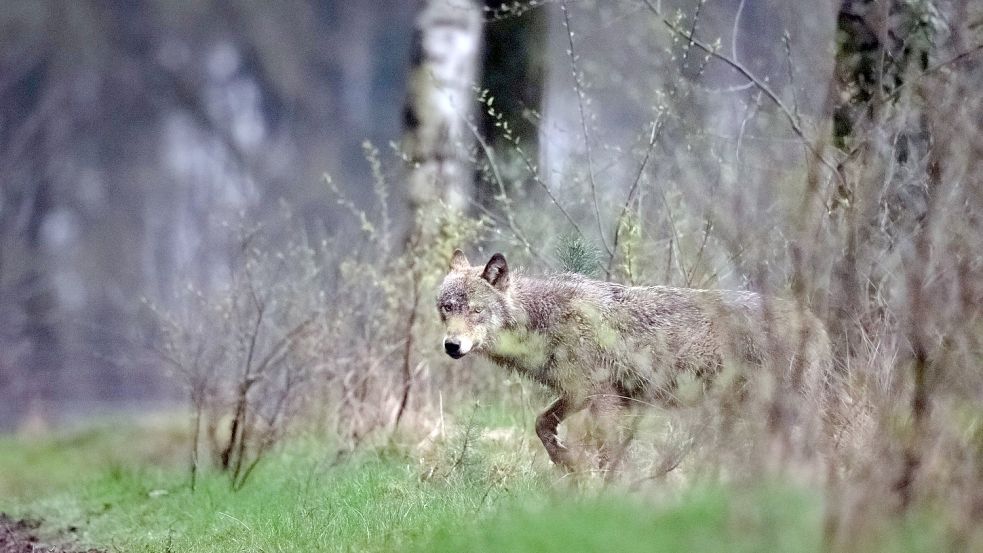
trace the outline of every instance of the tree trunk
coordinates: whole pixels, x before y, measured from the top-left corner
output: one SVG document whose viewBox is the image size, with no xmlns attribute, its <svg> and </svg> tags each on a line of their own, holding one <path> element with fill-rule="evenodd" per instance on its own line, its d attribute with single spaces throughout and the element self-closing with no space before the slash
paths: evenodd
<svg viewBox="0 0 983 553">
<path fill-rule="evenodd" d="M 478 70 L 482 28 L 481 8 L 472 0 L 426 0 L 417 19 L 414 39 L 412 65 L 409 78 L 407 102 L 404 113 L 404 150 L 411 164 L 408 176 L 410 206 L 414 213 L 428 203 L 439 199 L 454 208 L 465 209 L 473 196 L 473 174 L 470 151 L 474 142 L 470 119 L 473 113 L 474 85 Z"/>
<path fill-rule="evenodd" d="M 487 91 L 487 98 L 494 99 L 480 109 L 480 131 L 492 150 L 500 173 L 506 183 L 518 182 L 526 169 L 515 151 L 516 141 L 528 159 L 538 164 L 538 134 L 545 85 L 548 38 L 548 5 L 530 9 L 522 13 L 501 12 L 502 3 L 497 0 L 485 0 L 485 5 L 493 17 L 486 25 L 483 56 L 482 89 Z M 476 200 L 489 210 L 496 211 L 499 206 L 494 197 L 500 193 L 499 185 L 490 175 L 487 158 L 479 164 Z M 528 196 L 534 189 L 518 191 L 522 196 Z M 508 131 L 499 126 L 500 121 L 508 124 Z"/>
<path fill-rule="evenodd" d="M 51 271 L 43 237 L 43 226 L 53 207 L 51 184 L 42 176 L 36 185 L 30 216 L 26 231 L 26 244 L 30 257 L 30 268 L 20 285 L 22 291 L 24 320 L 23 335 L 30 346 L 26 363 L 31 376 L 27 394 L 33 416 L 47 417 L 46 402 L 54 397 L 61 366 L 62 356 L 60 336 L 55 320 L 57 313 L 57 296 L 48 276 Z"/>
<path fill-rule="evenodd" d="M 839 185 L 829 203 L 841 218 L 844 234 L 844 254 L 837 264 L 833 311 L 836 319 L 862 323 L 880 317 L 879 313 L 861 312 L 877 302 L 862 301 L 866 295 L 876 295 L 877 275 L 867 274 L 872 269 L 859 266 L 857 260 L 871 258 L 868 252 L 893 248 L 897 240 L 912 235 L 926 212 L 928 182 L 907 175 L 922 173 L 930 139 L 923 118 L 908 116 L 898 111 L 906 109 L 904 96 L 918 92 L 904 87 L 905 83 L 927 69 L 938 32 L 928 5 L 895 1 L 843 0 L 837 18 L 837 44 L 833 86 L 830 91 L 830 107 L 833 117 L 832 143 L 850 156 L 843 164 L 844 182 Z M 895 139 L 885 139 L 877 129 L 891 129 Z M 845 343 L 855 343 L 859 336 L 849 336 Z"/>
</svg>

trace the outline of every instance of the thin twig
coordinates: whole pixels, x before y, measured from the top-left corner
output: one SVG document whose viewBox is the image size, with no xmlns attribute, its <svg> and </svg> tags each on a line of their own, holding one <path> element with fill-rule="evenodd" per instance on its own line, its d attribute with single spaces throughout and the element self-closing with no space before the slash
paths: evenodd
<svg viewBox="0 0 983 553">
<path fill-rule="evenodd" d="M 982 51 L 983 51 L 983 44 L 979 44 L 948 59 L 931 66 L 926 69 L 913 78 L 907 80 L 903 83 L 895 88 L 891 93 L 885 96 L 875 103 L 873 107 L 877 107 L 882 104 L 895 99 L 902 91 L 911 86 L 918 83 L 922 79 L 946 67 L 963 61 Z"/>
<path fill-rule="evenodd" d="M 655 145 L 660 137 L 666 121 L 667 109 L 659 112 L 658 120 L 654 122 L 648 146 L 633 183 L 629 190 L 626 200 L 616 222 L 614 238 L 613 251 L 609 251 L 609 259 L 605 269 L 606 277 L 610 278 L 616 252 L 620 237 L 621 223 L 627 213 Z M 660 187 L 660 193 L 670 221 L 673 234 L 678 247 L 679 239 L 668 203 L 664 192 Z M 702 12 L 703 2 L 700 2 L 697 6 L 688 35 L 694 35 Z M 682 66 L 686 68 L 691 52 L 692 40 L 683 47 Z M 668 92 L 668 97 L 672 99 L 676 98 L 679 88 L 677 83 L 674 81 Z M 705 61 L 699 68 L 698 74 L 701 74 L 706 65 Z M 683 267 L 683 278 L 686 278 L 686 271 Z"/>
<path fill-rule="evenodd" d="M 739 27 L 742 14 L 745 7 L 745 0 L 740 0 L 735 16 L 732 30 L 731 45 L 732 50 L 731 54 L 734 60 L 739 60 L 737 45 L 737 39 L 739 31 Z"/>
<path fill-rule="evenodd" d="M 528 253 L 538 260 L 549 265 L 550 261 L 537 249 L 533 247 L 529 239 L 524 235 L 520 229 L 509 227 L 513 234 L 522 244 Z M 504 220 L 481 203 L 472 198 L 468 199 L 469 204 L 491 220 L 508 227 L 508 221 Z"/>
<path fill-rule="evenodd" d="M 414 343 L 414 329 L 419 309 L 420 285 L 420 275 L 417 266 L 417 256 L 411 254 L 409 271 L 412 279 L 410 310 L 407 320 L 405 344 L 403 354 L 402 374 L 403 378 L 403 385 L 399 404 L 393 426 L 393 431 L 396 431 L 408 405 L 413 381 L 410 366 Z M 420 234 L 415 232 L 407 251 L 412 252 L 418 245 Z"/>
<path fill-rule="evenodd" d="M 792 57 L 790 42 L 791 38 L 789 33 L 786 29 L 783 34 L 783 40 L 786 57 L 787 72 L 791 96 L 792 96 L 792 105 L 793 113 L 797 119 L 800 119 L 797 97 L 795 90 L 794 67 Z"/>
<path fill-rule="evenodd" d="M 712 229 L 712 217 L 708 214 L 705 223 L 703 238 L 694 263 L 690 270 L 689 275 L 686 280 L 685 284 L 686 288 L 691 286 L 697 270 L 702 260 L 705 249 L 708 242 L 708 239 Z"/>
<path fill-rule="evenodd" d="M 567 7 L 567 2 L 563 1 L 560 5 L 568 41 L 568 56 L 570 60 L 572 76 L 577 97 L 585 148 L 588 178 L 593 209 L 601 243 L 610 257 L 614 255 L 606 240 L 599 211 L 593 167 L 590 139 L 586 114 L 584 106 L 583 91 L 580 80 L 580 74 L 576 62 L 577 58 L 574 45 L 572 29 L 570 23 Z"/>
<path fill-rule="evenodd" d="M 520 148 L 516 146 L 515 150 L 526 167 L 534 181 L 541 186 L 551 201 L 563 215 L 581 238 L 587 241 L 586 235 L 566 209 L 559 202 L 549 186 L 539 175 L 538 169 L 526 153 Z"/>
<path fill-rule="evenodd" d="M 464 114 L 456 110 L 467 128 L 475 138 L 488 162 L 504 203 L 505 209 L 506 222 L 515 237 L 520 240 L 527 251 L 542 260 L 542 255 L 536 251 L 516 222 L 512 212 L 505 185 L 494 156 L 494 151 L 472 121 Z M 544 190 L 552 202 L 560 211 L 579 235 L 586 240 L 582 231 L 569 213 L 565 210 L 546 183 L 538 176 L 538 172 L 532 162 L 516 142 L 515 151 L 523 161 L 533 178 Z M 490 215 L 489 210 L 476 202 L 472 202 Z"/>
<path fill-rule="evenodd" d="M 745 115 L 741 123 L 736 141 L 735 150 L 735 158 L 738 163 L 740 163 L 740 156 L 746 130 L 747 122 L 753 117 L 756 110 L 760 106 L 761 94 L 760 90 L 755 96 L 753 103 L 748 103 L 745 108 Z"/>
<path fill-rule="evenodd" d="M 476 140 L 482 150 L 491 169 L 494 178 L 499 189 L 500 196 L 503 204 L 506 223 L 513 234 L 523 245 L 528 252 L 540 257 L 534 250 L 532 245 L 516 222 L 502 177 L 494 156 L 494 152 L 485 139 L 478 130 L 475 124 L 465 117 L 464 120 L 465 124 Z M 490 213 L 489 210 L 477 202 L 472 202 L 473 204 L 479 206 L 482 210 Z"/>
<path fill-rule="evenodd" d="M 800 119 L 766 83 L 757 77 L 745 66 L 740 62 L 725 54 L 720 53 L 717 49 L 695 37 L 692 33 L 688 33 L 663 15 L 659 9 L 649 0 L 642 0 L 645 4 L 661 21 L 664 25 L 674 33 L 690 42 L 712 57 L 723 62 L 734 70 L 760 90 L 782 113 L 788 122 L 791 129 L 802 141 L 812 155 L 831 171 L 834 176 L 843 186 L 847 185 L 844 177 L 837 166 L 823 156 L 818 146 L 809 139 L 802 127 Z"/>
<path fill-rule="evenodd" d="M 667 279 L 668 277 L 668 266 L 671 265 L 673 244 L 675 241 L 675 246 L 682 254 L 681 247 L 680 236 L 676 225 L 671 206 L 669 204 L 664 188 L 660 186 L 657 189 L 661 200 L 664 206 L 672 235 L 672 240 L 670 240 L 670 260 L 667 266 Z M 682 255 L 676 255 L 676 264 L 684 281 L 688 272 L 682 260 Z"/>
<path fill-rule="evenodd" d="M 660 112 L 658 119 L 653 123 L 651 133 L 645 153 L 617 220 L 613 240 L 613 250 L 610 254 L 605 272 L 609 279 L 611 274 L 613 263 L 621 235 L 621 222 L 626 215 L 634 198 L 655 145 L 664 127 L 665 118 L 664 112 Z"/>
</svg>

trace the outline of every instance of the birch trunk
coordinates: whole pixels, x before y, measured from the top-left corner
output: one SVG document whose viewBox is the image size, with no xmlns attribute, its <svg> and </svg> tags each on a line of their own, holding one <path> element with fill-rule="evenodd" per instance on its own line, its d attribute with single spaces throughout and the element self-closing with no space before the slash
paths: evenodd
<svg viewBox="0 0 983 553">
<path fill-rule="evenodd" d="M 477 77 L 483 23 L 481 7 L 472 0 L 427 0 L 417 18 L 404 124 L 404 150 L 411 162 L 408 178 L 410 207 L 414 212 L 430 201 L 441 200 L 453 208 L 465 208 L 474 194 L 473 167 L 469 153 L 475 140 L 469 127 L 474 103 L 473 87 Z"/>
</svg>

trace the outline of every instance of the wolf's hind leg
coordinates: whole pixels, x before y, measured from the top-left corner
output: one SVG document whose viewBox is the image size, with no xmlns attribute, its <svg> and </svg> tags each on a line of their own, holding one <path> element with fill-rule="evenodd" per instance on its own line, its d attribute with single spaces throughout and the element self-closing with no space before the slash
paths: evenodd
<svg viewBox="0 0 983 553">
<path fill-rule="evenodd" d="M 570 450 L 559 441 L 557 434 L 558 425 L 570 415 L 584 408 L 583 403 L 577 404 L 565 397 L 561 397 L 555 401 L 542 413 L 536 418 L 536 432 L 543 444 L 552 462 L 568 471 L 575 471 L 574 457 Z"/>
<path fill-rule="evenodd" d="M 591 398 L 589 406 L 591 415 L 590 420 L 590 434 L 596 453 L 596 467 L 603 472 L 615 471 L 620 463 L 628 445 L 628 438 L 623 431 L 622 427 L 627 408 L 627 404 L 623 397 L 612 393 L 598 393 Z"/>
</svg>

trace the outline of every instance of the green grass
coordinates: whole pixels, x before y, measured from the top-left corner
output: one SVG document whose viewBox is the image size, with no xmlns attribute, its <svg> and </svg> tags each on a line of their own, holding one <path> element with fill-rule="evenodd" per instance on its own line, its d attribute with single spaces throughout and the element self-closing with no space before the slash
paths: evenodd
<svg viewBox="0 0 983 553">
<path fill-rule="evenodd" d="M 243 490 L 231 491 L 223 474 L 205 472 L 195 492 L 189 491 L 180 426 L 163 424 L 136 426 L 116 423 L 37 440 L 0 438 L 0 512 L 44 519 L 46 535 L 65 540 L 65 528 L 78 527 L 77 542 L 127 552 L 284 551 L 494 551 L 575 553 L 581 551 L 712 552 L 822 552 L 822 501 L 817 494 L 778 485 L 744 489 L 718 486 L 698 486 L 666 493 L 630 493 L 592 481 L 568 482 L 518 448 L 503 448 L 500 442 L 471 441 L 469 455 L 460 456 L 461 436 L 450 439 L 424 459 L 406 446 L 381 447 L 340 461 L 324 443 L 300 440 L 263 463 Z M 903 529 L 879 548 L 871 546 L 865 550 L 902 551 L 933 551 L 939 542 L 923 533 Z M 502 414 L 492 412 L 473 417 L 494 424 L 501 424 Z"/>
<path fill-rule="evenodd" d="M 0 435 L 0 509 L 5 505 L 19 505 L 36 497 L 62 490 L 78 490 L 80 479 L 86 480 L 104 472 L 124 467 L 172 467 L 184 462 L 186 455 L 184 444 L 186 432 L 178 419 L 142 419 L 139 425 L 120 421 L 93 421 L 79 428 L 33 439 Z"/>
<path fill-rule="evenodd" d="M 244 490 L 232 491 L 224 474 L 205 470 L 194 493 L 189 489 L 183 437 L 178 426 L 103 425 L 35 440 L 0 438 L 0 511 L 45 520 L 45 532 L 55 540 L 65 528 L 78 527 L 81 544 L 117 547 L 125 551 L 388 551 L 405 549 L 430 537 L 434 525 L 446 528 L 471 521 L 495 508 L 528 497 L 543 496 L 550 487 L 549 473 L 508 471 L 506 479 L 495 466 L 478 466 L 475 442 L 469 445 L 469 454 L 460 456 L 456 437 L 426 462 L 439 465 L 435 473 L 396 446 L 385 447 L 339 461 L 334 451 L 324 444 L 299 441 L 261 463 Z"/>
<path fill-rule="evenodd" d="M 707 489 L 692 492 L 670 505 L 653 505 L 636 498 L 603 494 L 589 499 L 568 497 L 539 507 L 501 514 L 460 532 L 454 528 L 439 530 L 425 551 L 507 551 L 550 552 L 591 551 L 648 552 L 816 552 L 821 551 L 820 512 L 815 501 L 786 490 L 760 491 L 748 494 L 722 489 Z"/>
</svg>

